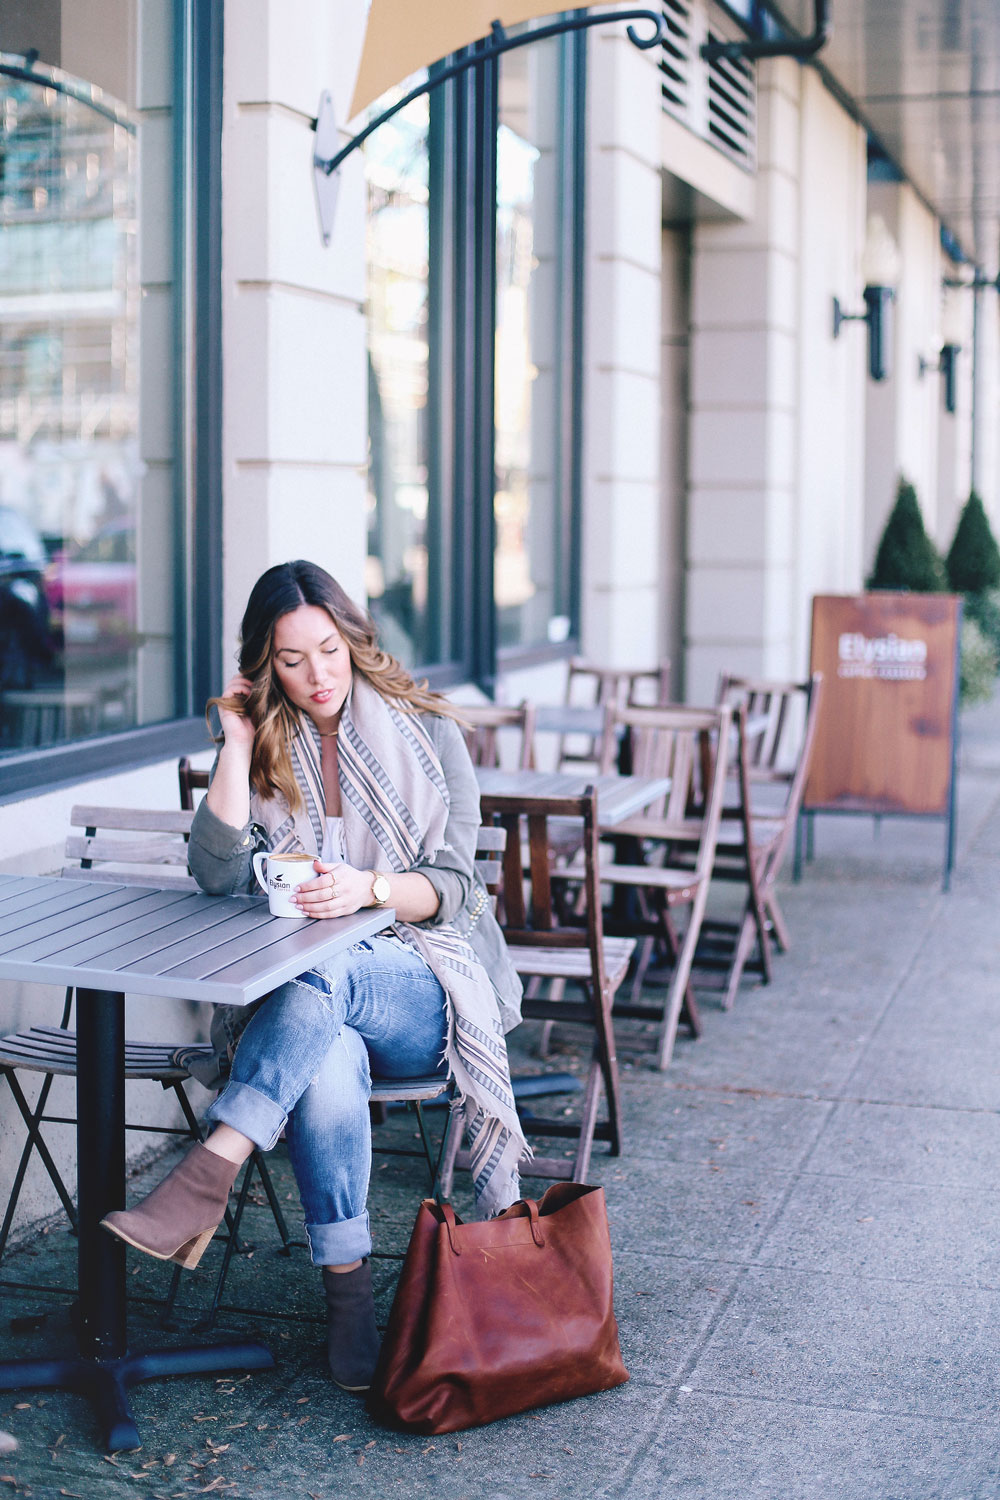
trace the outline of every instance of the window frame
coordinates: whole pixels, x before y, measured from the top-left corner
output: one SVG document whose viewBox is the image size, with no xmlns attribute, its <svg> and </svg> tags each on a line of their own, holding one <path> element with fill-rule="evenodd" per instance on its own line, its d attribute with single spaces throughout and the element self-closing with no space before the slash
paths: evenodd
<svg viewBox="0 0 1000 1500">
<path fill-rule="evenodd" d="M 173 228 L 177 289 L 173 311 L 175 412 L 174 451 L 175 543 L 180 566 L 175 581 L 175 700 L 183 711 L 171 720 L 58 745 L 5 752 L 0 757 L 0 806 L 122 769 L 132 769 L 190 751 L 205 740 L 204 719 L 192 709 L 207 700 L 221 674 L 222 497 L 221 184 L 223 0 L 179 0 L 175 7 L 174 58 L 174 198 L 182 207 Z"/>
<path fill-rule="evenodd" d="M 562 176 L 572 211 L 561 218 L 561 300 L 559 310 L 559 369 L 566 371 L 559 400 L 558 511 L 570 629 L 565 641 L 499 648 L 494 594 L 495 521 L 494 516 L 495 467 L 496 189 L 500 58 L 480 61 L 430 94 L 431 124 L 428 135 L 432 236 L 442 250 L 431 268 L 430 384 L 428 422 L 431 467 L 441 494 L 454 497 L 438 539 L 451 553 L 442 570 L 451 575 L 451 637 L 458 650 L 452 660 L 417 663 L 413 670 L 440 691 L 471 681 L 492 697 L 501 672 L 568 657 L 578 652 L 581 590 L 581 530 L 585 207 L 586 35 L 578 31 L 561 38 L 561 70 L 571 120 L 563 144 Z"/>
</svg>

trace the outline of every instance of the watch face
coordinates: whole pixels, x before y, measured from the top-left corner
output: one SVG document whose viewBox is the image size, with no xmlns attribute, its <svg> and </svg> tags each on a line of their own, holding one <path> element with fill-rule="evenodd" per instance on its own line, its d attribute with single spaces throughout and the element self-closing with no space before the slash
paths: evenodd
<svg viewBox="0 0 1000 1500">
<path fill-rule="evenodd" d="M 384 903 L 387 899 L 390 893 L 390 887 L 388 879 L 383 875 L 379 874 L 374 878 L 372 886 L 372 894 L 377 903 Z"/>
</svg>

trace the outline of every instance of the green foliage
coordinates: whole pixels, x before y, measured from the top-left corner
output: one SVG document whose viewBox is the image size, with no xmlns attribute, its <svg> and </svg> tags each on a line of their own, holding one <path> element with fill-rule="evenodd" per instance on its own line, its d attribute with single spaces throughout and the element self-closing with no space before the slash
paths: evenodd
<svg viewBox="0 0 1000 1500">
<path fill-rule="evenodd" d="M 1000 589 L 993 588 L 977 593 L 969 594 L 964 601 L 964 617 L 973 621 L 1000 657 Z"/>
<path fill-rule="evenodd" d="M 904 590 L 919 592 L 940 592 L 946 587 L 944 568 L 936 547 L 926 532 L 913 485 L 901 477 L 898 485 L 896 502 L 885 526 L 877 551 L 873 570 L 867 582 L 869 589 Z"/>
<path fill-rule="evenodd" d="M 993 695 L 1000 658 L 996 649 L 984 635 L 972 618 L 963 620 L 961 641 L 960 701 L 964 705 L 989 701 Z"/>
<path fill-rule="evenodd" d="M 973 489 L 962 510 L 946 560 L 948 584 L 953 591 L 969 594 L 974 594 L 1000 586 L 1000 552 L 981 499 Z"/>
</svg>

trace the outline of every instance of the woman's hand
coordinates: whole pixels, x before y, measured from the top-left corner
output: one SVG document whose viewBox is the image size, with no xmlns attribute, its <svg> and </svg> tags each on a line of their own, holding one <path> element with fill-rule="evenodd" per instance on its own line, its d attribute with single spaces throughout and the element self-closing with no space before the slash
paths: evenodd
<svg viewBox="0 0 1000 1500">
<path fill-rule="evenodd" d="M 318 877 L 298 887 L 292 899 L 304 915 L 315 918 L 340 917 L 350 915 L 372 904 L 372 875 L 370 870 L 358 870 L 346 864 L 327 864 L 316 858 L 313 863 Z"/>
<path fill-rule="evenodd" d="M 255 735 L 255 727 L 250 717 L 245 713 L 219 702 L 217 706 L 221 727 L 227 746 L 248 750 L 252 748 Z M 226 684 L 221 699 L 243 702 L 251 692 L 253 684 L 250 679 L 238 673 Z"/>
</svg>

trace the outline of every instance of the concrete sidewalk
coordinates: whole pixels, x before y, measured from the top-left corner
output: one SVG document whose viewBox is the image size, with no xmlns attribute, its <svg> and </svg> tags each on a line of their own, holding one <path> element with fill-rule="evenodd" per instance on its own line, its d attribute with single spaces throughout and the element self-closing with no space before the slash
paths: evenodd
<svg viewBox="0 0 1000 1500">
<path fill-rule="evenodd" d="M 1000 920 L 1000 704 L 965 716 L 958 866 L 950 895 L 940 893 L 941 827 L 886 821 L 877 840 L 867 819 L 821 820 L 815 864 L 782 897 L 795 942 L 768 989 L 745 984 L 730 1015 L 705 1002 L 705 1036 L 680 1042 L 671 1070 L 661 1077 L 636 1060 L 625 1068 L 626 1154 L 617 1161 L 595 1153 L 592 1177 L 606 1186 L 616 1258 L 617 1307 L 630 1383 L 619 1390 L 444 1439 L 403 1438 L 380 1429 L 324 1375 L 318 1279 L 300 1250 L 292 1261 L 277 1256 L 267 1210 L 254 1214 L 255 1254 L 237 1259 L 226 1302 L 269 1314 L 226 1313 L 219 1330 L 261 1330 L 279 1359 L 274 1373 L 236 1379 L 186 1377 L 134 1389 L 134 1405 L 146 1446 L 137 1453 L 104 1459 L 85 1399 L 29 1391 L 0 1403 L 0 1426 L 17 1434 L 20 1452 L 0 1462 L 2 1489 L 37 1496 L 279 1496 L 554 1497 L 719 1500 L 994 1500 L 1000 1493 Z M 3 1353 L 28 1355 L 70 1343 L 67 1296 L 0 1288 Z M 213 1259 L 186 1279 L 181 1332 L 166 1336 L 156 1325 L 154 1300 L 166 1287 L 166 1267 L 134 1257 L 133 1343 L 148 1346 L 184 1336 L 208 1297 Z M 403 1250 L 421 1187 L 415 1165 L 377 1160 L 371 1202 L 380 1250 Z M 11 1256 L 1 1275 L 27 1283 L 72 1285 L 75 1241 L 56 1227 Z M 377 1263 L 384 1315 L 398 1263 Z M 293 1193 L 286 1165 L 275 1152 L 284 1194 Z M 556 1066 L 580 1065 L 570 1052 Z"/>
</svg>

